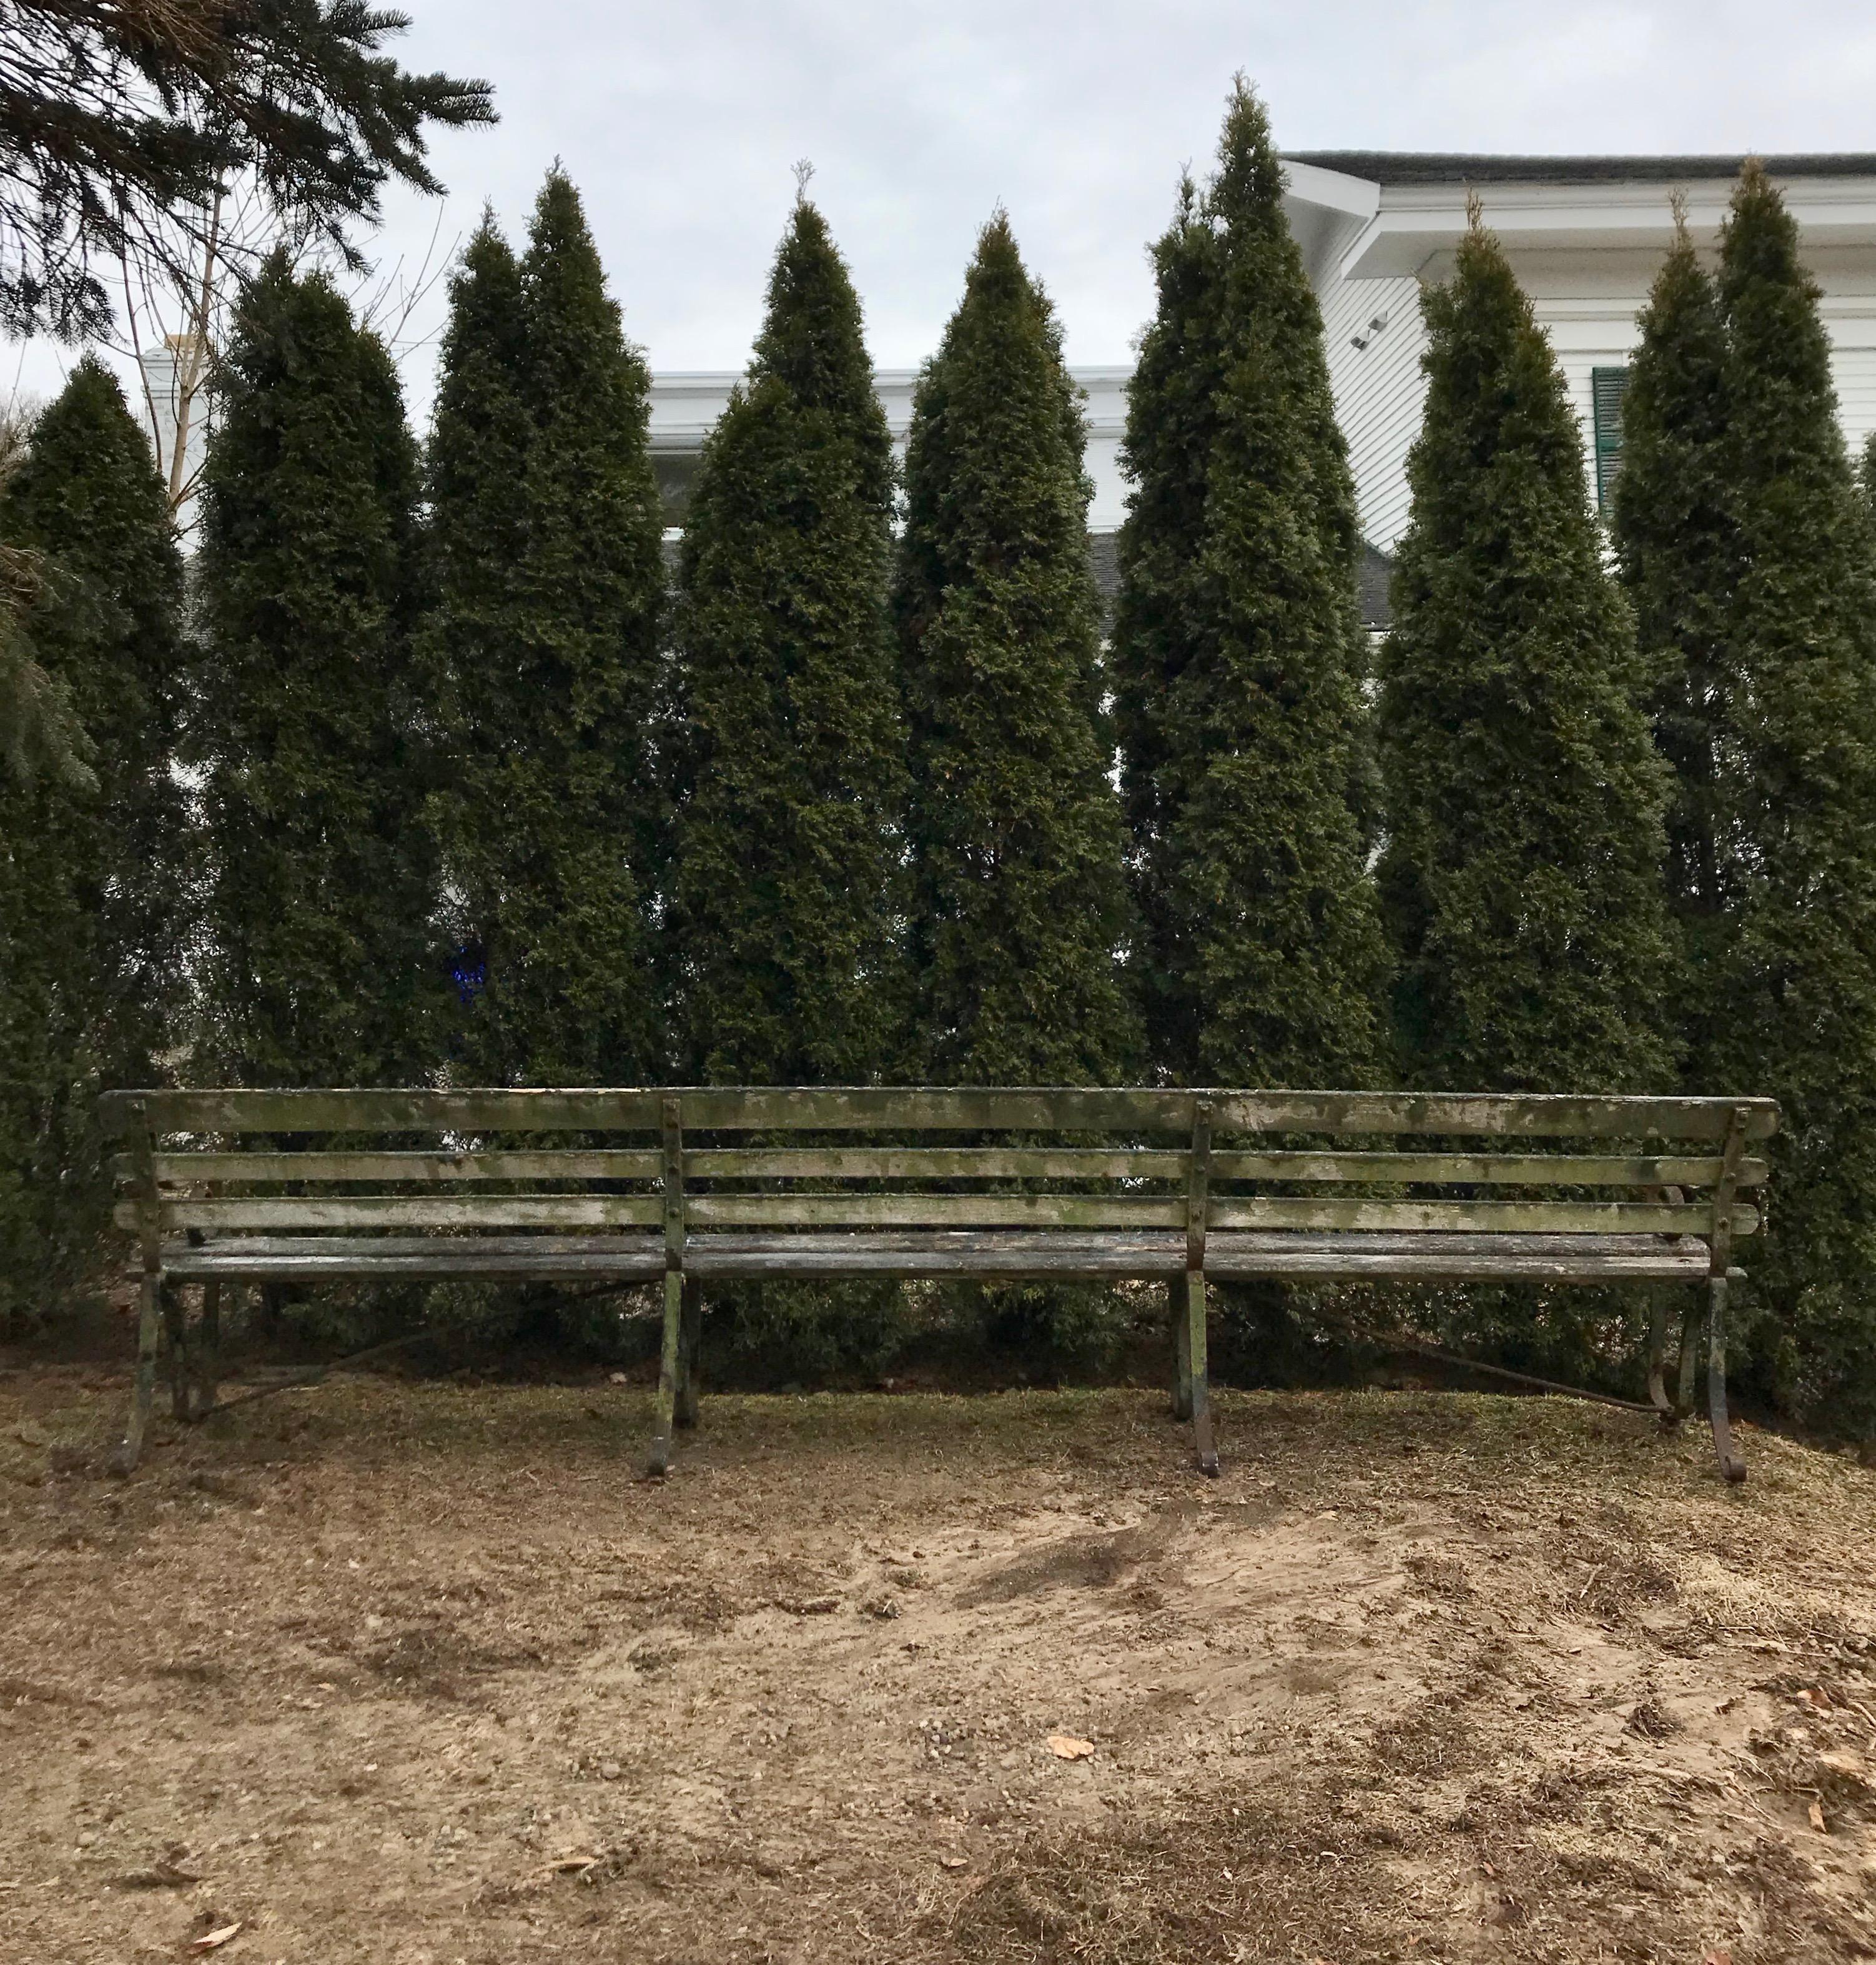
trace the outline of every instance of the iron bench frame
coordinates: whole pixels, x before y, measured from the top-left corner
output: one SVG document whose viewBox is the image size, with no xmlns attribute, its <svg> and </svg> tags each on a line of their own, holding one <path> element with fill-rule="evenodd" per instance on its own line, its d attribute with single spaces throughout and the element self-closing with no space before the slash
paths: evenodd
<svg viewBox="0 0 1876 1965">
<path fill-rule="evenodd" d="M 697 1421 L 696 1357 L 706 1283 L 768 1277 L 1164 1281 L 1174 1336 L 1174 1413 L 1191 1424 L 1198 1466 L 1216 1473 L 1206 1351 L 1207 1283 L 1258 1277 L 1560 1284 L 1692 1284 L 1703 1291 L 1683 1320 L 1675 1387 L 1666 1383 L 1668 1320 L 1657 1292 L 1650 1333 L 1649 1398 L 1669 1426 L 1693 1406 L 1703 1300 L 1708 1415 L 1721 1471 L 1744 1478 L 1727 1410 L 1724 1327 L 1734 1240 L 1760 1219 L 1739 1197 L 1768 1175 L 1746 1148 L 1776 1131 L 1778 1109 L 1766 1099 L 1142 1089 L 687 1087 L 570 1089 L 143 1091 L 105 1093 L 99 1105 L 105 1136 L 118 1140 L 117 1224 L 138 1237 L 142 1289 L 135 1388 L 118 1465 L 134 1468 L 144 1444 L 160 1356 L 167 1350 L 178 1416 L 196 1418 L 213 1406 L 223 1285 L 390 1278 L 663 1284 L 663 1343 L 650 1473 L 667 1471 L 674 1428 Z M 582 1143 L 517 1149 L 516 1137 L 544 1134 Z M 359 1147 L 352 1140 L 387 1135 L 438 1143 Z M 192 1337 L 181 1289 L 202 1293 Z M 969 1140 L 941 1147 L 903 1143 L 932 1133 Z M 1482 1137 L 1499 1150 L 1454 1151 L 1452 1142 Z"/>
</svg>

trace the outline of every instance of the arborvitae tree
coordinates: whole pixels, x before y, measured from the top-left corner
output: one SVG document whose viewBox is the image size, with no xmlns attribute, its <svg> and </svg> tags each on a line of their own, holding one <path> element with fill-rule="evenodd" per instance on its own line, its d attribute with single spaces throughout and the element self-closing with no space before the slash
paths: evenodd
<svg viewBox="0 0 1876 1965">
<path fill-rule="evenodd" d="M 204 644 L 195 691 L 211 870 L 204 976 L 210 1069 L 252 1084 L 410 1082 L 429 1066 L 439 965 L 432 946 L 433 859 L 420 818 L 424 792 L 422 716 L 411 662 L 416 456 L 391 358 L 323 274 L 300 276 L 277 254 L 245 292 L 222 374 L 220 416 L 204 466 L 200 573 Z"/>
<path fill-rule="evenodd" d="M 1876 431 L 1872 431 L 1866 440 L 1862 458 L 1860 472 L 1864 496 L 1873 527 L 1876 526 Z"/>
<path fill-rule="evenodd" d="M 1762 1294 L 1795 1343 L 1783 1390 L 1805 1416 L 1876 1432 L 1876 564 L 1837 411 L 1817 288 L 1801 267 L 1797 227 L 1759 166 L 1743 172 L 1723 233 L 1720 289 L 1728 322 L 1727 476 L 1736 529 L 1738 570 L 1727 622 L 1733 674 L 1727 700 L 1730 937 L 1719 972 L 1711 1091 L 1770 1093 L 1781 1102 L 1784 1126 L 1775 1144 L 1772 1232 L 1747 1259 Z"/>
<path fill-rule="evenodd" d="M 557 169 L 543 187 L 521 265 L 485 217 L 455 281 L 429 462 L 434 609 L 423 642 L 442 698 L 447 758 L 434 806 L 445 845 L 464 1007 L 452 1062 L 469 1082 L 631 1082 L 660 1073 L 663 1063 L 650 954 L 654 873 L 662 810 L 649 743 L 658 682 L 662 600 L 661 517 L 647 445 L 648 376 L 641 355 L 626 343 L 573 187 Z"/>
<path fill-rule="evenodd" d="M 101 1086 L 150 1084 L 162 1076 L 157 1055 L 178 1037 L 188 867 L 182 799 L 171 769 L 181 663 L 181 560 L 149 449 L 114 377 L 88 357 L 37 423 L 0 516 L 7 545 L 39 556 L 37 593 L 26 624 L 33 654 L 75 709 L 90 741 L 95 783 L 78 786 L 49 771 L 0 784 L 0 1317 L 44 1310 L 86 1274 L 111 1199 L 93 1121 L 93 1100 Z"/>
<path fill-rule="evenodd" d="M 1635 615 L 1640 654 L 1650 682 L 1656 745 L 1672 773 L 1666 817 L 1666 887 L 1688 967 L 1673 1002 L 1691 1085 L 1709 1082 L 1716 1001 L 1711 966 L 1726 943 L 1727 896 L 1721 773 L 1727 687 L 1727 620 L 1736 552 L 1727 474 L 1725 323 L 1715 285 L 1698 258 L 1677 198 L 1675 240 L 1640 317 L 1641 335 L 1624 400 L 1622 467 L 1614 487 L 1611 529 L 1624 584 Z"/>
<path fill-rule="evenodd" d="M 904 1037 L 902 836 L 905 737 L 888 607 L 892 479 L 890 438 L 872 387 L 858 298 L 821 215 L 798 199 L 770 278 L 766 317 L 749 372 L 704 447 L 680 558 L 676 699 L 683 734 L 669 934 L 690 1073 L 711 1081 L 850 1082 L 875 1077 L 892 1065 Z M 879 1364 L 897 1340 L 902 1296 L 895 1285 L 858 1284 L 833 1290 L 773 1283 L 735 1291 L 727 1302 L 732 1349 L 786 1374 Z"/>
<path fill-rule="evenodd" d="M 890 1063 L 902 1011 L 899 855 L 905 737 L 887 606 L 891 491 L 891 439 L 872 388 L 857 295 L 818 209 L 798 201 L 770 280 L 766 319 L 748 375 L 704 446 L 682 551 L 677 632 L 685 799 L 676 825 L 670 925 L 691 1070 L 711 1081 L 843 1082 L 872 1077 Z"/>
<path fill-rule="evenodd" d="M 1061 331 L 1046 297 L 1028 278 L 1005 217 L 1000 213 L 982 232 L 962 301 L 918 385 L 907 457 L 907 514 L 895 604 L 906 674 L 912 784 L 908 832 L 914 881 L 912 941 L 918 1073 L 940 1082 L 1110 1084 L 1125 1079 L 1137 1052 L 1137 1033 L 1117 966 L 1126 918 L 1120 809 L 1107 772 L 1112 748 L 1100 700 L 1099 597 L 1086 553 L 1085 420 L 1062 358 Z"/>
<path fill-rule="evenodd" d="M 1598 529 L 1589 507 L 1580 433 L 1553 352 L 1476 207 L 1449 284 L 1426 295 L 1428 395 L 1421 432 L 1409 459 L 1412 517 L 1396 560 L 1393 629 L 1382 655 L 1381 748 L 1390 830 L 1382 884 L 1402 967 L 1396 994 L 1403 1061 L 1415 1083 L 1468 1089 L 1637 1090 L 1672 1082 L 1672 1057 L 1659 1012 L 1672 957 L 1661 886 L 1665 773 L 1653 748 L 1645 706 L 1647 687 L 1627 606 L 1602 564 Z"/>
<path fill-rule="evenodd" d="M 1157 252 L 1161 302 L 1130 401 L 1126 458 L 1137 488 L 1121 545 L 1123 587 L 1115 656 L 1145 937 L 1150 1043 L 1174 1076 L 1225 1083 L 1364 1083 L 1380 1066 L 1386 951 L 1349 793 L 1358 775 L 1361 636 L 1355 580 L 1359 545 L 1345 447 L 1335 423 L 1317 304 L 1282 210 L 1283 177 L 1261 105 L 1240 80 L 1227 111 L 1217 174 L 1200 200 L 1183 191 L 1180 214 Z"/>
</svg>

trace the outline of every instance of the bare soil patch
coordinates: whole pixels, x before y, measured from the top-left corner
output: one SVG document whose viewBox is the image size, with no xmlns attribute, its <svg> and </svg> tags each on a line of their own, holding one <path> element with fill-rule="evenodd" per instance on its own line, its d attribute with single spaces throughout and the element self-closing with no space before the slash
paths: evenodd
<svg viewBox="0 0 1876 1965">
<path fill-rule="evenodd" d="M 483 1388 L 348 1378 L 157 1437 L 143 1474 L 120 1486 L 72 1470 L 121 1422 L 123 1383 L 98 1368 L 27 1367 L 0 1379 L 0 1957 L 129 1961 L 187 1957 L 195 1939 L 240 1925 L 214 1955 L 233 1964 L 493 1965 L 561 1960 L 1283 1961 L 1283 1965 L 1473 1960 L 1794 1965 L 1876 1957 L 1876 1473 L 1756 1433 L 1748 1486 L 1725 1489 L 1701 1437 L 1662 1439 L 1640 1418 L 1556 1402 L 1412 1394 L 1222 1395 L 1222 1480 L 1200 1480 L 1161 1401 L 1142 1393 L 713 1398 L 663 1487 L 637 1478 L 650 1415 L 643 1391 L 613 1387 Z M 1050 1735 L 1093 1743 L 1091 1756 L 1063 1758 Z"/>
</svg>

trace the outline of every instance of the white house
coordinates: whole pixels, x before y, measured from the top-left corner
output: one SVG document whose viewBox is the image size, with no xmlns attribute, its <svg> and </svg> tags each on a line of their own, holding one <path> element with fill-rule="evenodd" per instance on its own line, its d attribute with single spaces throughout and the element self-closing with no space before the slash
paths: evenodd
<svg viewBox="0 0 1876 1965">
<path fill-rule="evenodd" d="M 1318 151 L 1287 156 L 1289 216 L 1322 304 L 1337 413 L 1349 443 L 1364 536 L 1383 553 L 1392 549 L 1408 521 L 1405 457 L 1419 426 L 1424 392 L 1420 290 L 1450 276 L 1454 247 L 1466 228 L 1467 194 L 1475 191 L 1559 355 L 1583 424 L 1588 463 L 1599 498 L 1606 494 L 1620 442 L 1619 403 L 1642 307 L 1672 236 L 1671 192 L 1683 191 L 1695 240 L 1713 250 L 1742 159 L 1736 157 L 1525 157 Z M 1858 447 L 1876 423 L 1876 156 L 1768 156 L 1765 163 L 1800 227 L 1805 264 L 1820 286 L 1845 435 Z"/>
<path fill-rule="evenodd" d="M 679 524 L 703 439 L 724 409 L 732 388 L 744 378 L 741 371 L 663 371 L 652 378 L 650 442 L 669 517 Z M 1125 416 L 1125 391 L 1132 369 L 1119 366 L 1076 369 L 1071 372 L 1085 393 L 1088 433 L 1087 465 L 1094 487 L 1089 523 L 1091 532 L 1104 535 L 1117 530 L 1124 516 L 1125 487 L 1119 467 L 1119 449 Z M 875 373 L 875 385 L 901 461 L 911 421 L 917 372 L 912 370 L 885 370 Z"/>
<path fill-rule="evenodd" d="M 1560 355 L 1585 429 L 1586 462 L 1598 499 L 1607 494 L 1620 444 L 1619 404 L 1641 308 L 1672 236 L 1671 193 L 1684 192 L 1695 239 L 1712 251 L 1742 159 L 1737 157 L 1526 157 L 1314 151 L 1287 156 L 1287 211 L 1322 305 L 1337 412 L 1350 446 L 1362 527 L 1371 548 L 1363 581 L 1364 609 L 1372 626 L 1386 619 L 1386 561 L 1408 520 L 1405 460 L 1420 422 L 1425 390 L 1420 291 L 1447 277 L 1473 190 Z M 1801 228 L 1804 261 L 1820 287 L 1845 435 L 1858 447 L 1876 425 L 1876 154 L 1769 156 L 1765 162 Z M 739 375 L 728 372 L 658 374 L 652 386 L 651 440 L 672 522 L 678 524 L 699 446 Z M 1114 366 L 1073 371 L 1088 396 L 1090 473 L 1096 488 L 1089 521 L 1096 566 L 1111 590 L 1113 535 L 1124 515 L 1125 487 L 1117 465 L 1129 369 Z M 914 372 L 891 370 L 876 378 L 891 428 L 901 445 L 909 424 Z"/>
</svg>

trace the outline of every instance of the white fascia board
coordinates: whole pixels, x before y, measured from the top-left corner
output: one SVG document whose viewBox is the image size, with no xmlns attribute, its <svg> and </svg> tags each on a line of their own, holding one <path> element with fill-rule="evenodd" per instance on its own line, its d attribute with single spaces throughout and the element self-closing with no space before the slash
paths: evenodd
<svg viewBox="0 0 1876 1965">
<path fill-rule="evenodd" d="M 1492 185 L 1488 181 L 1475 187 L 1483 204 L 1485 221 L 1508 252 L 1627 246 L 1666 249 L 1672 236 L 1669 184 L 1655 182 Z M 1344 279 L 1418 274 L 1434 256 L 1450 251 L 1466 229 L 1466 186 L 1444 185 L 1383 187 L 1379 209 L 1342 255 L 1338 272 Z M 1807 244 L 1876 247 L 1876 178 L 1785 179 L 1779 186 Z M 1715 243 L 1733 189 L 1730 180 L 1705 180 L 1685 185 L 1691 230 L 1701 243 Z"/>
</svg>

